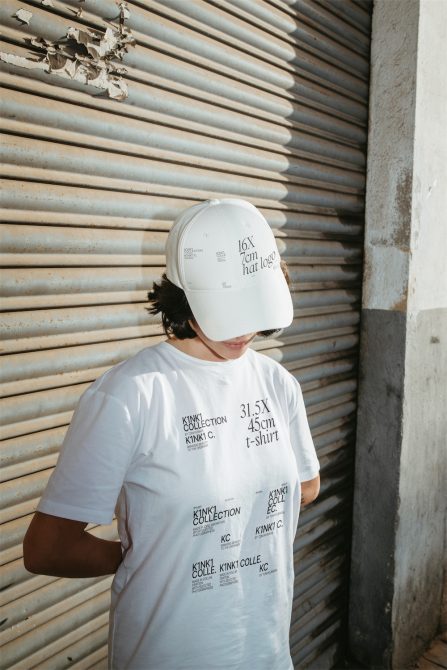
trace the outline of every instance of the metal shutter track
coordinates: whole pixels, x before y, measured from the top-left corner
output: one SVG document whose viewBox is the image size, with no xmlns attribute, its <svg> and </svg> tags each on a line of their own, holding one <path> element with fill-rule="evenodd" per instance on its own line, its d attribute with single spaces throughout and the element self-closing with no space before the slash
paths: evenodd
<svg viewBox="0 0 447 670">
<path fill-rule="evenodd" d="M 101 95 L 97 88 L 2 61 L 3 108 L 2 173 L 2 311 L 3 346 L 2 385 L 1 557 L 2 571 L 2 667 L 16 670 L 105 668 L 109 579 L 65 580 L 27 574 L 22 565 L 22 537 L 52 469 L 78 397 L 107 368 L 162 338 L 161 323 L 145 313 L 146 292 L 164 268 L 164 245 L 170 223 L 180 210 L 201 198 L 243 196 L 261 208 L 276 234 L 278 246 L 291 271 L 295 320 L 284 336 L 254 345 L 286 366 L 300 380 L 322 466 L 322 494 L 316 503 L 302 513 L 295 549 L 297 573 L 291 632 L 292 652 L 296 668 L 330 668 L 341 653 L 345 626 L 361 274 L 369 54 L 370 4 L 369 0 L 197 0 L 129 1 L 130 17 L 126 22 L 138 42 L 125 58 L 129 96 L 123 103 Z M 53 0 L 53 8 L 36 0 L 5 0 L 0 6 L 3 33 L 0 52 L 29 58 L 29 37 L 62 38 L 69 26 L 103 30 L 109 20 L 116 25 L 117 5 L 111 0 L 86 0 L 78 17 L 79 2 Z M 20 7 L 33 13 L 29 26 L 13 17 Z M 114 538 L 114 524 L 91 531 Z"/>
</svg>

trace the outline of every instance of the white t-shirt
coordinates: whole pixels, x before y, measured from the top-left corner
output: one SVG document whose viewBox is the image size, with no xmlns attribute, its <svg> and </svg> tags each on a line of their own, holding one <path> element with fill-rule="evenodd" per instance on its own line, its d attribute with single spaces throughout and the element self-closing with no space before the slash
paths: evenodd
<svg viewBox="0 0 447 670">
<path fill-rule="evenodd" d="M 300 482 L 315 478 L 319 468 L 298 383 L 281 365 L 250 349 L 239 359 L 226 362 L 210 362 L 191 357 L 165 342 L 147 349 L 108 371 L 83 394 L 69 429 L 58 462 L 38 509 L 45 513 L 86 522 L 111 523 L 115 509 L 124 556 L 113 582 L 109 642 L 109 664 L 116 670 L 291 670 L 289 635 L 293 588 L 293 545 L 300 505 Z"/>
</svg>

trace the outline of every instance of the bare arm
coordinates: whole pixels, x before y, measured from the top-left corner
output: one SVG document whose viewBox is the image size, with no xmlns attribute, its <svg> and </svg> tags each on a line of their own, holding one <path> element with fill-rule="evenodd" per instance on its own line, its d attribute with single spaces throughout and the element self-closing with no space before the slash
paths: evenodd
<svg viewBox="0 0 447 670">
<path fill-rule="evenodd" d="M 25 536 L 23 544 L 25 568 L 32 573 L 63 577 L 92 577 L 115 573 L 122 559 L 121 542 L 100 539 L 85 531 L 87 523 L 72 520 L 46 514 L 40 512 L 36 512 Z"/>
<path fill-rule="evenodd" d="M 320 485 L 320 477 L 318 474 L 317 477 L 307 481 L 301 482 L 301 505 L 307 505 L 312 502 L 316 499 L 319 493 Z"/>
</svg>

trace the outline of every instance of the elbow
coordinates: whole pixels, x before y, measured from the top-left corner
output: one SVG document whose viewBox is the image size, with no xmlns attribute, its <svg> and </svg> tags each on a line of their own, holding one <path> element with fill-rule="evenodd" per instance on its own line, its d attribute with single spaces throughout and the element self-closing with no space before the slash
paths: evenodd
<svg viewBox="0 0 447 670">
<path fill-rule="evenodd" d="M 26 535 L 23 544 L 23 561 L 25 569 L 29 572 L 35 574 L 40 574 L 39 565 L 34 552 Z"/>
<path fill-rule="evenodd" d="M 23 546 L 23 561 L 25 569 L 30 573 L 35 574 L 41 574 L 38 566 L 33 557 L 25 547 L 25 543 Z"/>
<path fill-rule="evenodd" d="M 25 569 L 30 573 L 38 575 L 48 575 L 52 576 L 54 573 L 49 562 L 43 557 L 38 555 L 36 552 L 30 551 L 24 548 L 23 555 L 23 561 Z"/>
<path fill-rule="evenodd" d="M 318 495 L 318 491 L 314 493 L 306 493 L 308 494 L 302 496 L 302 500 L 301 503 L 304 507 L 309 505 L 317 499 Z"/>
<path fill-rule="evenodd" d="M 28 555 L 24 552 L 23 560 L 25 569 L 30 573 L 38 575 L 43 573 L 44 572 L 40 569 L 38 564 Z"/>
<path fill-rule="evenodd" d="M 23 541 L 23 561 L 25 569 L 32 574 L 48 574 L 48 562 L 42 549 L 39 544 L 28 530 Z"/>
<path fill-rule="evenodd" d="M 311 493 L 311 498 L 310 502 L 312 502 L 316 500 L 319 494 L 320 490 L 320 478 L 318 477 L 315 483 Z"/>
<path fill-rule="evenodd" d="M 313 502 L 318 498 L 319 492 L 319 486 L 318 489 L 314 492 L 311 495 L 307 503 L 305 504 L 309 504 Z"/>
</svg>

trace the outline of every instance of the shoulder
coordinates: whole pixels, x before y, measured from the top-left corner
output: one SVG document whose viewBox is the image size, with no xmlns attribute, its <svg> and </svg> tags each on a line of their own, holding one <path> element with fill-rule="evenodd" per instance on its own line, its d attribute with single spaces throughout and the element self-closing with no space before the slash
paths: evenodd
<svg viewBox="0 0 447 670">
<path fill-rule="evenodd" d="M 162 366 L 157 345 L 143 349 L 128 359 L 117 364 L 101 375 L 87 390 L 87 395 L 99 393 L 109 396 L 126 405 L 135 400 L 135 397 L 141 394 L 146 395 L 151 393 L 155 379 L 159 376 Z"/>
<path fill-rule="evenodd" d="M 300 386 L 297 380 L 278 360 L 259 352 L 250 349 L 250 354 L 252 365 L 255 366 L 264 379 L 271 382 L 279 394 L 284 393 L 291 401 L 300 391 Z"/>
<path fill-rule="evenodd" d="M 264 371 L 264 372 L 285 383 L 292 383 L 296 381 L 292 374 L 286 369 L 282 363 L 267 355 L 254 350 L 249 350 L 251 360 L 253 365 Z"/>
</svg>

